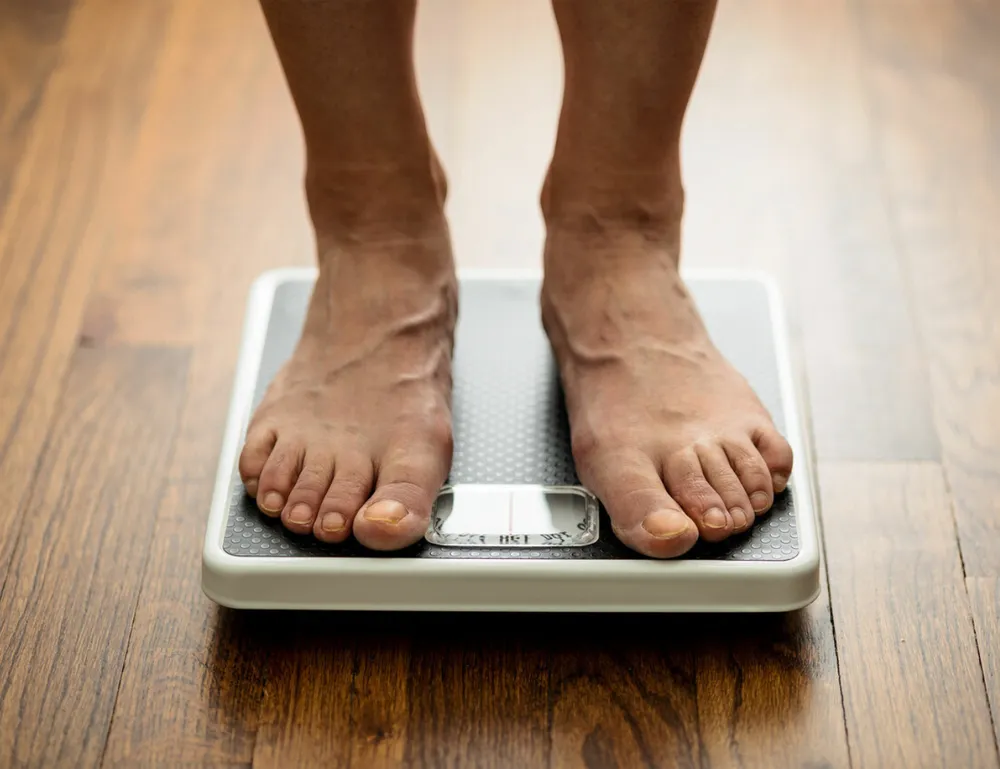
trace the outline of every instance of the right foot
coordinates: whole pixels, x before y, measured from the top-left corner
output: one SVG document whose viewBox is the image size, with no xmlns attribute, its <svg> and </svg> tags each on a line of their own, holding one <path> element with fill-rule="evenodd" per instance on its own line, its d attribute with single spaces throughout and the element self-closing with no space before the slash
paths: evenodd
<svg viewBox="0 0 1000 769">
<path fill-rule="evenodd" d="M 366 547 L 381 550 L 400 549 L 418 540 L 426 531 L 433 502 L 449 471 L 452 447 L 450 408 L 451 375 L 450 361 L 457 310 L 456 286 L 447 230 L 442 216 L 412 235 L 400 236 L 401 229 L 414 233 L 411 222 L 340 240 L 321 265 L 302 336 L 294 353 L 273 382 L 252 419 L 238 468 L 246 488 L 264 514 L 277 518 L 293 533 L 314 535 L 323 542 L 341 542 L 352 534 Z"/>
</svg>

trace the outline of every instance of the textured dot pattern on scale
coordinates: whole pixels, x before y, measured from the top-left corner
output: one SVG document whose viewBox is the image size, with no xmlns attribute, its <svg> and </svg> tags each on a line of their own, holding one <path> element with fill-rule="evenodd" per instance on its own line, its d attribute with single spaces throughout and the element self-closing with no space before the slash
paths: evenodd
<svg viewBox="0 0 1000 769">
<path fill-rule="evenodd" d="M 554 363 L 538 318 L 536 281 L 511 281 L 463 284 L 461 321 L 456 341 L 453 397 L 455 449 L 449 483 L 576 485 L 578 481 L 570 452 L 569 432 Z M 335 546 L 287 533 L 277 522 L 262 515 L 243 491 L 238 475 L 234 475 L 224 545 L 227 554 L 250 557 L 381 557 L 549 559 L 572 560 L 640 557 L 620 544 L 612 534 L 606 515 L 602 512 L 601 538 L 591 546 L 560 548 L 459 548 L 438 546 L 422 541 L 399 554 L 381 554 L 366 550 L 352 540 Z M 799 550 L 792 494 L 780 494 L 772 511 L 744 535 L 717 545 L 698 544 L 685 558 L 745 561 L 782 561 L 792 559 Z M 307 283 L 290 283 L 279 287 L 263 356 L 256 402 L 283 361 L 288 357 L 298 335 L 309 291 Z M 735 343 L 731 352 L 718 336 L 716 340 L 732 361 L 740 353 Z M 716 297 L 719 306 L 732 306 L 732 297 Z M 752 372 L 743 371 L 756 387 Z"/>
</svg>

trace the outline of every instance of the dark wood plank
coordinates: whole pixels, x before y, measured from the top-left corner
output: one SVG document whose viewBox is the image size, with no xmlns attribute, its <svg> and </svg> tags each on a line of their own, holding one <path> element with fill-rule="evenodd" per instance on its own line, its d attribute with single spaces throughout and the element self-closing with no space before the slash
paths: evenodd
<svg viewBox="0 0 1000 769">
<path fill-rule="evenodd" d="M 78 340 L 80 318 L 93 273 L 122 219 L 121 182 L 134 146 L 136 118 L 156 60 L 166 4 L 149 4 L 150 13 L 115 15 L 121 4 L 112 0 L 82 0 L 76 5 L 61 45 L 60 67 L 51 77 L 38 110 L 0 222 L 0 371 L 0 471 L 8 502 L 0 508 L 0 528 L 8 534 L 0 540 L 0 582 L 7 568 L 20 524 L 25 518 L 25 496 L 58 399 L 65 368 Z M 108 29 L 113 25 L 120 44 L 107 45 Z"/>
<path fill-rule="evenodd" d="M 286 617 L 272 635 L 267 650 L 266 686 L 260 716 L 253 762 L 254 767 L 306 767 L 347 766 L 351 756 L 353 731 L 351 720 L 356 644 L 348 617 L 299 616 Z M 400 681 L 394 681 L 393 686 L 398 688 Z"/>
<path fill-rule="evenodd" d="M 409 706 L 404 766 L 427 767 L 540 767 L 549 763 L 548 656 L 547 639 L 553 635 L 557 623 L 533 616 L 482 616 L 462 614 L 411 620 L 413 645 L 405 692 Z M 372 638 L 363 645 L 381 649 L 386 645 Z M 381 686 L 391 686 L 391 679 L 385 678 Z"/>
<path fill-rule="evenodd" d="M 81 349 L 76 354 L 27 505 L 18 543 L 0 601 L 0 683 L 0 764 L 77 767 L 98 765 L 104 747 L 152 532 L 142 521 L 157 505 L 185 390 L 188 357 L 183 351 Z"/>
<path fill-rule="evenodd" d="M 388 638 L 379 643 L 370 638 L 362 640 L 356 655 L 351 716 L 351 752 L 349 764 L 354 767 L 377 769 L 404 765 L 408 740 L 408 716 L 412 708 L 410 675 L 411 645 L 410 639 L 396 636 Z"/>
<path fill-rule="evenodd" d="M 626 638 L 642 637 L 657 645 L 655 650 L 621 639 L 609 642 L 604 633 L 578 622 L 581 637 L 573 646 L 566 642 L 553 654 L 550 693 L 552 716 L 552 766 L 559 767 L 671 766 L 682 767 L 698 766 L 701 760 L 696 693 L 696 662 L 691 651 L 671 644 L 677 629 L 666 622 L 653 618 L 641 626 L 635 620 L 616 622 Z"/>
<path fill-rule="evenodd" d="M 569 767 L 658 766 L 667 767 L 848 766 L 848 760 L 829 607 L 825 594 L 805 610 L 784 616 L 742 617 L 625 617 L 606 625 L 582 620 L 577 638 L 568 636 L 552 658 L 552 765 Z"/>
<path fill-rule="evenodd" d="M 852 763 L 856 767 L 885 767 L 998 766 L 997 753 L 956 539 L 951 507 L 941 468 L 937 463 L 843 464 L 823 465 L 821 479 L 832 603 Z"/>
<path fill-rule="evenodd" d="M 943 460 L 954 500 L 965 568 L 969 576 L 1000 577 L 1000 431 L 1000 327 L 993 321 L 1000 298 L 1000 191 L 995 180 L 1000 177 L 1000 51 L 995 44 L 1000 32 L 1000 6 L 963 0 L 955 3 L 935 4 L 919 14 L 907 14 L 900 2 L 869 3 L 859 8 L 859 25 L 866 31 L 871 102 L 878 115 L 886 182 L 893 195 L 898 238 L 905 251 L 913 293 L 922 311 L 919 317 L 927 352 L 938 427 L 944 451 Z"/>
</svg>

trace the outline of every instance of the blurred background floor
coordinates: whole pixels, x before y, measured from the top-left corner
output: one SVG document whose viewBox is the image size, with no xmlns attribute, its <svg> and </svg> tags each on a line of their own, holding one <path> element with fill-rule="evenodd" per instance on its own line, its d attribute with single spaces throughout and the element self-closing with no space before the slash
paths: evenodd
<svg viewBox="0 0 1000 769">
<path fill-rule="evenodd" d="M 997 767 L 1000 661 L 1000 4 L 981 0 L 751 0 L 723 2 L 686 127 L 687 265 L 764 268 L 778 274 L 789 296 L 811 409 L 825 532 L 827 587 L 815 605 L 789 616 L 616 618 L 260 615 L 219 610 L 200 594 L 200 550 L 248 285 L 263 268 L 311 262 L 311 240 L 300 185 L 302 150 L 298 127 L 259 9 L 249 0 L 1 0 L 0 13 L 0 766 L 398 766 Z M 552 141 L 561 84 L 560 55 L 551 12 L 544 0 L 423 0 L 418 37 L 420 75 L 432 130 L 450 172 L 455 249 L 464 266 L 538 265 L 543 231 L 535 202 Z"/>
</svg>

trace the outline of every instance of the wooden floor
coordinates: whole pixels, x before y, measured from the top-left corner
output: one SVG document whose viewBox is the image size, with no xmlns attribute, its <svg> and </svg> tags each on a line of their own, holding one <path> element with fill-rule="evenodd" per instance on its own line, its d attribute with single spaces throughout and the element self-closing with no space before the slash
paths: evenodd
<svg viewBox="0 0 1000 769">
<path fill-rule="evenodd" d="M 1000 667 L 1000 7 L 990 0 L 751 0 L 723 2 L 686 129 L 687 264 L 765 268 L 779 275 L 790 298 L 811 408 L 825 539 L 825 592 L 809 609 L 788 616 L 587 618 L 267 615 L 219 610 L 200 593 L 200 552 L 246 293 L 254 274 L 268 267 L 310 263 L 312 245 L 300 188 L 302 149 L 295 117 L 258 8 L 251 0 L 2 0 L 0 12 L 0 767 L 180 766 L 997 767 Z M 424 0 L 419 31 L 420 76 L 435 137 L 450 170 L 456 249 L 465 265 L 536 265 L 542 233 L 535 200 L 552 139 L 561 83 L 559 49 L 545 0 Z"/>
</svg>

